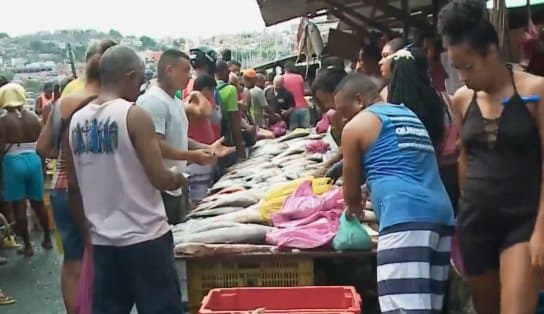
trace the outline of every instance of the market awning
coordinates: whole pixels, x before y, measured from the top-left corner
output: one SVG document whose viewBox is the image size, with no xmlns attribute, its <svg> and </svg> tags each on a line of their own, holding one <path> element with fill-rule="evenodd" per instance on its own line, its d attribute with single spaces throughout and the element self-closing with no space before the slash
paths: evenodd
<svg viewBox="0 0 544 314">
<path fill-rule="evenodd" d="M 448 0 L 332 0 L 257 0 L 265 25 L 269 26 L 298 17 L 304 16 L 313 17 L 325 15 L 331 15 L 339 19 L 345 25 L 352 29 L 376 29 L 382 31 L 389 31 L 393 28 L 404 27 L 414 27 L 426 31 L 432 29 L 430 15 Z"/>
</svg>

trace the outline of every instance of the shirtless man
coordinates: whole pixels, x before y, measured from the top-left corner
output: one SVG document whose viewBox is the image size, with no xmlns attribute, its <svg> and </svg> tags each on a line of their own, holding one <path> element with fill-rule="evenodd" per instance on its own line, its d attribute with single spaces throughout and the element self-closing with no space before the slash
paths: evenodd
<svg viewBox="0 0 544 314">
<path fill-rule="evenodd" d="M 42 165 L 40 156 L 36 153 L 36 142 L 41 130 L 41 124 L 37 115 L 23 108 L 26 102 L 25 89 L 20 84 L 11 83 L 4 86 L 0 91 L 0 102 L 6 110 L 0 120 L 0 145 L 5 155 L 2 162 L 3 170 L 4 197 L 6 202 L 10 203 L 14 210 L 17 231 L 23 239 L 24 247 L 17 252 L 27 257 L 33 256 L 33 250 L 30 241 L 26 211 L 26 199 L 30 201 L 31 206 L 37 214 L 44 233 L 42 245 L 45 249 L 51 249 L 52 245 L 48 228 L 48 222 L 43 202 L 44 192 L 44 179 L 42 173 Z"/>
</svg>

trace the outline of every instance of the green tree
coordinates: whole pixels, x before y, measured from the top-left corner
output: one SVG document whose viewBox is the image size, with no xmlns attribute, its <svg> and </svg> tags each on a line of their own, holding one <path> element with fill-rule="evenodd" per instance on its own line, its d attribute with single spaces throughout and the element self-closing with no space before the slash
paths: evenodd
<svg viewBox="0 0 544 314">
<path fill-rule="evenodd" d="M 39 40 L 32 40 L 29 44 L 30 48 L 35 51 L 37 52 L 41 51 L 42 47 L 43 46 L 41 41 Z"/>
<path fill-rule="evenodd" d="M 147 36 L 143 35 L 145 36 L 141 36 L 139 39 L 142 43 L 142 48 L 144 49 L 148 49 L 152 50 L 157 48 L 157 42 L 153 39 L 151 37 Z"/>
<path fill-rule="evenodd" d="M 0 39 L 7 39 L 11 37 L 6 33 L 0 33 Z"/>
<path fill-rule="evenodd" d="M 123 38 L 123 35 L 118 31 L 114 29 L 110 29 L 109 33 L 107 34 L 113 39 L 119 39 Z"/>
<path fill-rule="evenodd" d="M 6 70 L 0 70 L 0 76 L 4 76 L 8 81 L 11 81 L 13 79 L 14 75 L 14 73 L 10 71 Z"/>
<path fill-rule="evenodd" d="M 42 84 L 41 82 L 37 80 L 29 79 L 30 80 L 25 80 L 23 83 L 23 85 L 26 91 L 29 92 L 40 93 L 42 89 Z"/>
</svg>

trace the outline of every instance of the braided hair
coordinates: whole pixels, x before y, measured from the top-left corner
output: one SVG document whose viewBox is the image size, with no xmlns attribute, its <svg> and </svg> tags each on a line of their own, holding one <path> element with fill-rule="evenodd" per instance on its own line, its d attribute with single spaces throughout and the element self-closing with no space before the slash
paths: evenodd
<svg viewBox="0 0 544 314">
<path fill-rule="evenodd" d="M 427 130 L 430 138 L 434 146 L 437 148 L 445 133 L 445 123 L 446 103 L 437 90 L 432 87 L 428 71 L 428 64 L 426 56 L 421 48 L 409 48 L 412 57 L 403 56 L 393 58 L 392 67 L 392 75 L 389 85 L 388 102 L 394 104 L 403 104 L 415 113 Z"/>
</svg>

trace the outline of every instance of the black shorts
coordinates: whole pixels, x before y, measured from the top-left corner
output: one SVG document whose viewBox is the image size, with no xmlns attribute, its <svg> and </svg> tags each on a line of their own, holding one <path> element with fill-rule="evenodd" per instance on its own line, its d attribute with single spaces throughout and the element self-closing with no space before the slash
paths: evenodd
<svg viewBox="0 0 544 314">
<path fill-rule="evenodd" d="M 538 202 L 533 197 L 532 201 L 522 195 L 517 197 L 512 194 L 512 184 L 485 184 L 466 181 L 458 206 L 458 235 L 465 268 L 468 275 L 481 275 L 490 270 L 495 270 L 499 268 L 500 254 L 506 249 L 516 244 L 529 241 L 535 225 L 538 208 Z"/>
<path fill-rule="evenodd" d="M 129 314 L 135 303 L 138 314 L 178 314 L 183 313 L 181 291 L 175 266 L 172 234 L 169 232 L 157 239 L 124 247 L 102 246 L 94 245 L 95 277 L 93 299 L 93 314 Z"/>
</svg>

